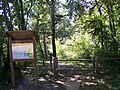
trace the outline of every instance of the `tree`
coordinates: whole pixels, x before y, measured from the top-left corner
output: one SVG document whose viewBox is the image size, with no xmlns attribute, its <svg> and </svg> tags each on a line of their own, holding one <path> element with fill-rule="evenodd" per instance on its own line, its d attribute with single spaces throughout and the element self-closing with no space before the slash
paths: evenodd
<svg viewBox="0 0 120 90">
<path fill-rule="evenodd" d="M 14 8 L 15 15 L 18 16 L 14 18 L 16 18 L 15 21 L 16 21 L 15 24 L 17 24 L 19 30 L 26 30 L 27 28 L 25 21 L 24 14 L 25 16 L 24 11 L 23 1 L 21 0 L 15 0 L 13 4 L 14 4 L 14 6 L 15 10 Z"/>
<path fill-rule="evenodd" d="M 23 6 L 23 1 L 21 0 L 19 0 L 20 4 L 20 9 L 21 21 L 21 28 L 22 30 L 26 30 L 27 29 L 24 17 L 24 13 Z"/>
<path fill-rule="evenodd" d="M 51 5 L 51 17 L 52 21 L 51 19 L 52 26 L 51 24 L 52 32 L 52 45 L 53 53 L 53 57 L 56 57 L 56 51 L 55 38 L 55 14 L 54 16 L 55 10 L 55 0 L 51 0 L 52 4 Z"/>
</svg>

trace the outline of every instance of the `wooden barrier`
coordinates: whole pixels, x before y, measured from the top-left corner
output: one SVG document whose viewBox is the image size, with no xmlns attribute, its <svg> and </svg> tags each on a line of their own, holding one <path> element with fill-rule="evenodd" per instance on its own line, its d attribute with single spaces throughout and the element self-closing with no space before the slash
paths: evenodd
<svg viewBox="0 0 120 90">
<path fill-rule="evenodd" d="M 79 69 L 82 71 L 93 71 L 94 74 L 97 74 L 98 72 L 98 68 L 99 58 L 97 57 L 94 59 L 88 59 L 74 60 L 58 60 L 58 58 L 54 57 L 53 60 L 53 74 L 55 78 L 58 74 L 58 69 L 59 71 L 58 65 L 59 67 L 59 62 L 66 62 L 70 61 L 73 62 L 77 61 L 82 62 L 87 62 L 92 63 L 92 68 L 89 68 L 87 67 L 83 69 Z M 65 70 L 67 70 L 66 68 Z"/>
<path fill-rule="evenodd" d="M 60 69 L 60 64 L 58 63 L 65 62 L 85 62 L 86 64 L 86 62 L 90 63 L 90 66 L 88 67 L 84 67 L 81 69 L 80 67 L 78 70 L 78 68 L 75 70 L 82 71 L 88 71 L 92 72 L 97 75 L 100 71 L 99 72 L 100 68 L 100 63 L 103 61 L 110 61 L 108 60 L 112 61 L 116 60 L 120 60 L 120 58 L 101 58 L 97 57 L 94 59 L 84 59 L 74 60 L 76 59 L 72 60 L 58 60 L 58 58 L 54 57 L 51 61 L 49 60 L 45 60 L 48 61 L 52 62 L 52 65 L 50 63 L 50 68 L 52 66 L 52 69 L 54 77 L 56 77 L 57 76 Z M 68 68 L 62 68 L 62 70 L 69 70 L 69 69 L 70 68 L 72 67 L 68 67 Z M 72 70 L 71 68 L 70 71 L 71 70 Z M 74 68 L 74 65 L 73 66 Z"/>
<path fill-rule="evenodd" d="M 100 58 L 96 57 L 95 62 L 95 67 L 94 65 L 95 70 L 95 74 L 98 74 L 98 67 L 99 59 Z"/>
<path fill-rule="evenodd" d="M 117 62 L 115 61 L 119 62 L 120 58 L 101 58 L 97 57 L 94 59 L 82 59 L 74 60 L 76 59 L 72 60 L 61 60 L 59 59 L 58 61 L 58 58 L 54 58 L 50 61 L 51 60 L 45 60 L 48 62 L 52 62 L 52 65 L 50 63 L 50 68 L 51 70 L 51 65 L 52 67 L 52 69 L 54 77 L 57 77 L 58 73 L 63 71 L 64 73 L 64 69 L 66 71 L 71 70 L 72 73 L 75 69 L 75 73 L 76 71 L 80 71 L 80 73 L 85 71 L 86 72 L 90 72 L 91 74 L 91 72 L 96 75 L 98 75 L 98 73 L 102 73 L 99 71 L 103 69 L 100 68 L 102 67 L 101 64 L 102 66 L 101 62 L 107 61 L 107 62 L 111 61 L 115 62 L 113 61 Z M 77 62 L 78 66 L 77 64 L 78 67 L 75 67 L 74 65 L 71 67 L 69 67 L 69 64 L 67 67 L 66 63 L 68 62 Z M 79 61 L 80 63 L 83 62 L 88 64 L 91 66 L 86 66 L 85 64 L 85 67 L 81 68 L 79 66 Z M 110 68 L 115 67 L 116 67 L 116 66 L 111 66 L 107 67 L 108 66 L 104 67 L 106 69 L 110 67 Z M 66 68 L 64 68 L 65 65 Z M 117 66 L 118 67 L 120 67 L 120 66 Z"/>
<path fill-rule="evenodd" d="M 54 57 L 53 60 L 53 71 L 54 77 L 57 77 L 58 75 L 58 58 Z"/>
<path fill-rule="evenodd" d="M 100 74 L 101 66 L 101 62 L 105 61 L 109 61 L 107 62 L 112 61 L 117 61 L 117 63 L 120 59 L 120 58 L 101 58 L 97 57 L 94 59 L 84 59 L 74 60 L 76 59 L 72 60 L 59 60 L 61 59 L 57 60 L 59 59 L 55 57 L 55 59 L 54 57 L 51 61 L 49 60 L 45 60 L 48 62 L 52 62 L 52 65 L 50 63 L 50 68 L 51 70 L 51 65 L 52 67 L 52 69 L 54 77 L 57 77 L 59 71 L 61 70 L 62 73 L 62 69 L 64 71 L 65 69 L 65 71 L 69 70 L 74 71 L 74 70 L 82 72 L 84 71 L 87 72 L 85 71 L 90 72 L 91 72 L 96 75 L 98 75 L 99 72 Z M 78 67 L 77 68 L 73 66 L 75 65 L 72 66 L 74 67 L 70 67 L 64 68 L 64 65 L 67 66 L 65 63 L 67 62 L 77 62 L 78 63 Z M 81 63 L 82 62 L 90 64 L 90 66 L 86 66 L 82 68 L 79 67 L 79 61 Z M 63 65 L 59 63 L 63 62 L 64 63 L 63 66 L 61 66 Z M 103 67 L 107 69 L 109 67 Z M 112 67 L 117 67 L 115 66 L 109 66 Z"/>
</svg>

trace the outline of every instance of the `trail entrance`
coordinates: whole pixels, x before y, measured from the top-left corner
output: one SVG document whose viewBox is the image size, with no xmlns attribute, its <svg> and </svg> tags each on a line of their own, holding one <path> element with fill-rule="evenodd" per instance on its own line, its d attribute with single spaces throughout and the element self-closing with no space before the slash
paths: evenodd
<svg viewBox="0 0 120 90">
<path fill-rule="evenodd" d="M 33 84 L 33 77 L 32 77 L 28 74 L 25 75 L 22 81 L 15 89 L 16 90 L 110 90 L 110 88 L 106 83 L 106 81 L 110 80 L 110 76 L 108 74 L 104 74 L 102 75 L 98 73 L 97 75 L 96 72 L 95 65 L 95 60 L 97 59 L 92 60 L 88 60 L 88 58 L 85 62 L 83 58 L 82 60 L 77 61 L 72 60 L 68 60 L 68 63 L 64 63 L 66 62 L 62 60 L 58 60 L 58 64 L 54 63 L 52 64 L 54 65 L 58 65 L 58 67 L 54 66 L 53 67 L 57 69 L 58 75 L 51 72 L 49 60 L 47 61 L 46 62 L 46 66 L 43 67 L 39 65 L 40 62 L 37 63 L 38 65 L 39 66 L 38 71 L 38 84 L 36 88 Z M 34 72 L 28 70 L 29 73 Z M 54 77 L 54 75 L 57 75 L 57 77 Z M 70 62 L 74 62 L 75 63 L 70 63 Z M 52 61 L 54 62 L 54 60 Z M 84 62 L 84 65 L 83 63 Z M 86 66 L 88 67 L 85 67 Z"/>
</svg>

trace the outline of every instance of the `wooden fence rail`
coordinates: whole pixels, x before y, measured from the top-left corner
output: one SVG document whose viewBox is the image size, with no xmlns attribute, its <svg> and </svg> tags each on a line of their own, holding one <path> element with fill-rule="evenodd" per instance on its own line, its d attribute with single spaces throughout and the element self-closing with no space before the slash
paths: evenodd
<svg viewBox="0 0 120 90">
<path fill-rule="evenodd" d="M 58 69 L 59 62 L 69 62 L 67 61 L 76 62 L 74 61 L 87 62 L 92 63 L 92 67 L 93 66 L 90 70 L 89 68 L 86 70 L 91 71 L 93 71 L 94 74 L 97 74 L 98 72 L 98 68 L 99 58 L 91 59 L 87 59 L 73 60 L 58 60 L 58 58 L 53 58 L 53 71 L 55 78 L 58 74 L 59 67 Z M 87 69 L 82 69 L 85 70 Z"/>
<path fill-rule="evenodd" d="M 87 62 L 91 64 L 92 66 L 92 68 L 87 67 L 83 69 L 79 69 L 77 70 L 86 71 L 84 70 L 92 71 L 95 73 L 93 74 L 98 74 L 100 69 L 100 66 L 101 62 L 105 61 L 109 61 L 107 62 L 112 61 L 118 61 L 116 62 L 120 61 L 120 58 L 100 58 L 96 57 L 95 59 L 82 59 L 74 60 L 76 59 L 70 60 L 61 60 L 57 58 L 53 58 L 52 60 L 46 60 L 44 61 L 50 62 L 50 67 L 53 72 L 54 76 L 56 77 L 58 74 L 59 70 L 59 66 L 61 62 L 83 62 L 87 63 Z M 112 67 L 117 67 L 115 66 L 109 66 Z"/>
</svg>

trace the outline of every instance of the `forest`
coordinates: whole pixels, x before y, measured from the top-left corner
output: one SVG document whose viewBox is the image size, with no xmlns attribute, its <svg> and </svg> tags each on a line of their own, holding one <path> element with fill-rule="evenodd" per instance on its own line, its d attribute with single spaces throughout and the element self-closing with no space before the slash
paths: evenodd
<svg viewBox="0 0 120 90">
<path fill-rule="evenodd" d="M 57 57 L 59 61 L 66 65 L 72 65 L 75 67 L 82 65 L 86 67 L 90 65 L 84 61 L 82 63 L 77 60 L 88 60 L 96 59 L 96 57 L 100 59 L 99 68 L 99 74 L 94 76 L 102 80 L 96 84 L 90 86 L 86 84 L 85 86 L 80 85 L 80 89 L 65 89 L 68 90 L 120 90 L 120 0 L 0 0 L 0 90 L 8 90 L 12 87 L 11 84 L 11 80 L 10 61 L 9 48 L 8 37 L 4 34 L 8 31 L 33 31 L 37 32 L 38 36 L 38 42 L 36 42 L 36 50 L 37 54 L 36 56 L 37 60 L 38 74 L 38 78 L 43 77 L 49 76 L 49 71 L 52 71 L 49 66 L 52 57 Z M 14 90 L 41 90 L 39 89 L 19 89 L 18 87 L 20 84 L 21 80 L 26 73 L 30 76 L 29 69 L 27 72 L 27 67 L 31 67 L 34 65 L 31 63 L 22 63 L 16 62 L 14 63 L 16 83 L 17 84 L 16 89 Z M 55 89 L 55 86 L 54 89 L 40 89 L 43 90 L 65 90 L 63 89 Z"/>
</svg>

